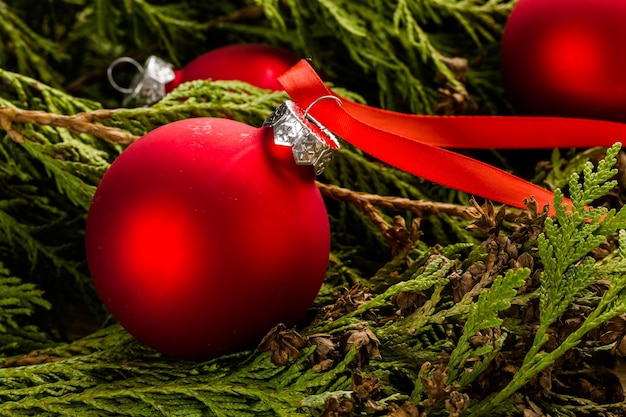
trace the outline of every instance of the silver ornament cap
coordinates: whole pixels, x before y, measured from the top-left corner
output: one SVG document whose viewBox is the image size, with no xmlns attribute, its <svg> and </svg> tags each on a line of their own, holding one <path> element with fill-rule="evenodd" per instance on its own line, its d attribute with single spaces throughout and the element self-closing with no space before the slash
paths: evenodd
<svg viewBox="0 0 626 417">
<path fill-rule="evenodd" d="M 308 110 L 319 100 L 325 98 L 335 98 L 333 95 L 316 100 L 305 110 L 289 99 L 283 103 L 264 121 L 263 126 L 269 126 L 273 128 L 275 144 L 281 146 L 291 146 L 295 162 L 299 165 L 312 165 L 316 175 L 321 175 L 340 147 L 338 140 L 329 130 L 308 114 Z"/>
<path fill-rule="evenodd" d="M 122 104 L 125 107 L 143 107 L 150 106 L 158 101 L 166 95 L 165 85 L 175 79 L 174 65 L 154 55 L 148 57 L 143 66 L 133 59 L 129 57 L 122 57 L 117 59 L 110 64 L 107 71 L 108 80 L 115 89 L 125 94 Z M 122 87 L 114 80 L 113 73 L 114 68 L 123 63 L 128 63 L 136 67 L 138 72 L 132 81 L 130 87 Z"/>
</svg>

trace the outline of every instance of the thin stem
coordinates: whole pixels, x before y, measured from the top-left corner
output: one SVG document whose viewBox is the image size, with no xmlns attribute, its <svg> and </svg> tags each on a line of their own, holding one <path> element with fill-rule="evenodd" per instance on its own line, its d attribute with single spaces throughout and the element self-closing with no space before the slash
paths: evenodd
<svg viewBox="0 0 626 417">
<path fill-rule="evenodd" d="M 14 124 L 32 124 L 40 126 L 48 126 L 65 128 L 75 133 L 86 133 L 94 136 L 113 144 L 129 144 L 138 139 L 138 137 L 120 129 L 94 124 L 93 121 L 104 116 L 104 112 L 109 116 L 116 110 L 99 110 L 92 112 L 85 112 L 70 116 L 57 114 L 41 111 L 5 107 L 0 109 L 0 127 L 5 130 L 14 141 L 23 144 L 24 136 L 14 128 Z"/>
<path fill-rule="evenodd" d="M 442 213 L 467 219 L 471 219 L 473 217 L 467 212 L 468 206 L 453 204 L 421 200 L 412 200 L 407 198 L 384 196 L 359 192 L 333 185 L 317 182 L 317 185 L 323 195 L 338 200 L 344 201 L 358 205 L 369 204 L 380 207 L 393 209 L 397 211 L 408 210 L 422 217 L 425 215 Z"/>
</svg>

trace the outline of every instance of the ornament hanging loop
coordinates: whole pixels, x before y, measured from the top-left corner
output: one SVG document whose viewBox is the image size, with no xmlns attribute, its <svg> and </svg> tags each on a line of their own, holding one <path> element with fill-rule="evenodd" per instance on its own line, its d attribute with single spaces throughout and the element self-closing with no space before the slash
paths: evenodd
<svg viewBox="0 0 626 417">
<path fill-rule="evenodd" d="M 332 99 L 336 101 L 343 107 L 343 103 L 339 97 L 332 95 L 325 95 L 316 99 L 312 102 L 309 105 L 305 110 L 304 113 L 304 118 L 312 119 L 315 120 L 313 118 L 309 116 L 309 113 L 313 106 L 323 100 L 328 99 Z"/>
<path fill-rule="evenodd" d="M 116 59 L 108 66 L 107 71 L 107 77 L 109 82 L 114 89 L 124 94 L 129 94 L 133 92 L 135 88 L 129 87 L 123 87 L 118 84 L 115 80 L 113 74 L 114 68 L 123 63 L 128 63 L 134 66 L 138 71 L 139 75 L 142 75 L 144 73 L 144 69 L 142 65 L 138 62 L 132 58 L 128 57 L 121 57 Z"/>
</svg>

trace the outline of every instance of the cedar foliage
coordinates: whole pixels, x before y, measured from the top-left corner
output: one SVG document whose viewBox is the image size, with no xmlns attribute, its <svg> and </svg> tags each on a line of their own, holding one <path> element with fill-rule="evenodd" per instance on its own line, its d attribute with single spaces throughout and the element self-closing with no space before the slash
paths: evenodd
<svg viewBox="0 0 626 417">
<path fill-rule="evenodd" d="M 624 415 L 626 404 L 622 387 L 612 367 L 626 351 L 626 212 L 623 207 L 623 157 L 617 145 L 607 150 L 554 151 L 547 169 L 537 170 L 535 179 L 563 189 L 555 192 L 555 219 L 529 199 L 526 212 L 479 204 L 464 194 L 422 181 L 374 161 L 349 146 L 344 146 L 318 184 L 327 200 L 333 240 L 327 279 L 309 315 L 293 330 L 277 323 L 255 350 L 237 352 L 199 364 L 168 358 L 140 344 L 109 318 L 94 291 L 84 259 L 84 224 L 89 204 L 100 178 L 126 144 L 162 124 L 190 117 L 227 115 L 256 127 L 287 97 L 235 81 L 196 81 L 184 84 L 150 108 L 117 109 L 121 97 L 105 82 L 107 64 L 124 54 L 140 61 L 153 53 L 180 65 L 211 48 L 240 41 L 276 44 L 310 57 L 341 94 L 376 106 L 408 112 L 450 114 L 485 112 L 505 114 L 509 111 L 499 83 L 498 43 L 513 0 L 313 0 L 264 0 L 229 2 L 117 0 L 109 1 L 23 0 L 11 3 L 0 1 L 0 186 L 0 415 L 93 415 L 338 416 L 365 415 L 411 416 L 549 415 Z M 570 212 L 562 206 L 563 191 L 574 201 Z"/>
</svg>

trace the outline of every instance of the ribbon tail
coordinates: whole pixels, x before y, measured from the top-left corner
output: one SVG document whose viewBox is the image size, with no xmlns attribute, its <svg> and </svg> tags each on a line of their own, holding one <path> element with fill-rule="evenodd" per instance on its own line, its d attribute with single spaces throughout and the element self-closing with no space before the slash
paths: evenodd
<svg viewBox="0 0 626 417">
<path fill-rule="evenodd" d="M 438 147 L 462 149 L 521 149 L 542 148 L 546 149 L 559 148 L 588 148 L 597 146 L 610 147 L 616 142 L 624 142 L 626 138 L 626 124 L 590 119 L 555 117 L 497 116 L 441 116 L 404 114 L 371 107 L 343 99 L 345 110 L 357 119 L 367 121 L 367 125 L 386 131 L 391 125 L 395 134 L 411 138 Z"/>
</svg>

